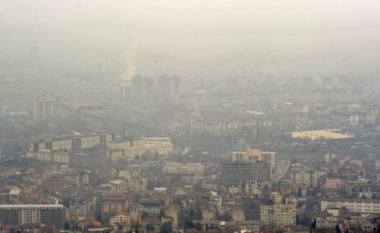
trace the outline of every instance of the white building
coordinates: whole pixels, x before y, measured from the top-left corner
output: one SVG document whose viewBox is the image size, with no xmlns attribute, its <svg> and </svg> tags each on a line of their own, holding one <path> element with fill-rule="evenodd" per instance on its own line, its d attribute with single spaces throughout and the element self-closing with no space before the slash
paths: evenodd
<svg viewBox="0 0 380 233">
<path fill-rule="evenodd" d="M 263 222 L 276 225 L 276 226 L 287 225 L 292 225 L 296 224 L 296 205 L 292 203 L 293 204 L 286 204 L 276 203 L 273 205 L 261 205 L 260 208 L 260 217 Z"/>
<path fill-rule="evenodd" d="M 61 115 L 60 106 L 60 99 L 58 95 L 52 95 L 46 94 L 48 95 L 39 96 L 35 96 L 34 101 L 34 117 L 35 119 L 39 119 L 47 117 L 54 117 L 59 116 Z"/>
<path fill-rule="evenodd" d="M 311 168 L 298 167 L 296 168 L 292 168 L 290 174 L 290 179 L 292 183 L 305 184 L 310 187 L 316 187 L 318 182 L 318 178 L 325 173 L 322 171 L 316 171 L 315 169 Z"/>
<path fill-rule="evenodd" d="M 198 176 L 203 176 L 203 165 L 200 163 L 187 163 L 169 162 L 165 162 L 163 166 L 163 172 L 166 173 L 190 173 L 195 174 Z"/>
<path fill-rule="evenodd" d="M 322 198 L 320 202 L 321 206 L 321 211 L 325 211 L 330 204 L 340 204 L 344 206 L 351 212 L 359 212 L 364 214 L 364 213 L 368 214 L 369 213 L 379 213 L 380 211 L 380 200 L 376 199 L 358 199 L 338 198 Z"/>
<path fill-rule="evenodd" d="M 326 153 L 324 159 L 325 162 L 328 163 L 332 162 L 333 161 L 337 160 L 337 158 L 336 154 L 330 153 Z"/>
<path fill-rule="evenodd" d="M 245 162 L 254 161 L 264 161 L 272 165 L 272 169 L 275 169 L 276 165 L 276 160 L 277 152 L 263 151 L 256 149 L 250 149 L 252 150 L 244 151 L 240 151 L 232 152 L 232 160 L 233 162 L 238 161 L 247 161 Z"/>
</svg>

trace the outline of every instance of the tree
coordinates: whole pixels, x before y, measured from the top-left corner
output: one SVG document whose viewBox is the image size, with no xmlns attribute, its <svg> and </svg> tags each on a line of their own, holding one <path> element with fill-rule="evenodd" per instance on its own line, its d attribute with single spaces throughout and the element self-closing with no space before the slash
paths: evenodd
<svg viewBox="0 0 380 233">
<path fill-rule="evenodd" d="M 146 226 L 146 230 L 147 232 L 151 231 L 155 231 L 156 229 L 154 228 L 156 227 L 150 224 L 147 224 Z"/>
<path fill-rule="evenodd" d="M 297 213 L 296 218 L 296 225 L 301 225 L 301 220 L 299 215 Z"/>
<path fill-rule="evenodd" d="M 142 156 L 143 161 L 146 162 L 147 158 L 147 155 L 144 153 Z"/>
<path fill-rule="evenodd" d="M 143 211 L 141 214 L 141 219 L 143 219 L 149 216 L 147 212 Z"/>
<path fill-rule="evenodd" d="M 65 198 L 62 203 L 66 208 L 70 208 L 71 197 L 67 197 L 69 198 Z"/>
<path fill-rule="evenodd" d="M 338 224 L 336 224 L 335 231 L 337 233 L 341 233 L 341 232 L 340 228 Z"/>
<path fill-rule="evenodd" d="M 198 221 L 195 225 L 195 229 L 198 231 L 202 231 L 203 229 L 203 228 L 199 222 Z"/>
<path fill-rule="evenodd" d="M 209 229 L 218 229 L 218 226 L 214 224 L 210 224 Z"/>
<path fill-rule="evenodd" d="M 159 216 L 158 214 L 158 219 L 161 221 L 162 218 L 165 217 L 165 213 L 163 209 L 160 209 Z"/>
<path fill-rule="evenodd" d="M 316 224 L 316 219 L 315 217 L 312 224 L 312 228 L 315 229 L 316 229 L 317 223 Z"/>
<path fill-rule="evenodd" d="M 195 227 L 195 225 L 192 220 L 188 219 L 186 219 L 185 222 L 184 226 L 185 230 L 187 229 L 191 229 Z"/>
<path fill-rule="evenodd" d="M 66 230 L 70 230 L 70 225 L 67 220 L 64 225 L 64 229 Z"/>
<path fill-rule="evenodd" d="M 270 190 L 268 185 L 266 184 L 265 183 L 264 190 L 269 191 Z"/>
<path fill-rule="evenodd" d="M 135 156 L 135 161 L 136 161 L 140 160 L 140 156 L 138 155 Z"/>
<path fill-rule="evenodd" d="M 194 217 L 194 210 L 192 208 L 189 214 L 190 219 L 191 218 Z"/>
<path fill-rule="evenodd" d="M 298 197 L 302 197 L 302 194 L 301 187 L 298 187 Z"/>
<path fill-rule="evenodd" d="M 96 218 L 96 221 L 101 222 L 102 222 L 102 217 L 100 213 L 99 212 Z"/>
<path fill-rule="evenodd" d="M 162 226 L 160 232 L 161 233 L 172 233 L 172 222 L 165 222 Z"/>
<path fill-rule="evenodd" d="M 348 211 L 347 207 L 343 206 L 344 207 L 341 207 L 339 211 L 338 216 L 343 217 L 347 216 L 349 213 L 349 209 Z"/>
</svg>

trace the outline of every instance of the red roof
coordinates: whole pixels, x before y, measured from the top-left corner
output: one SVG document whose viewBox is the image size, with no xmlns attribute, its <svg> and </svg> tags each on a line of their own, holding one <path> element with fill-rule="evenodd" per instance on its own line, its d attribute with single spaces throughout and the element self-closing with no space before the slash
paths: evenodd
<svg viewBox="0 0 380 233">
<path fill-rule="evenodd" d="M 117 225 L 122 226 L 131 226 L 131 223 L 128 221 L 124 221 L 122 222 L 121 222 Z"/>
<path fill-rule="evenodd" d="M 100 227 L 101 226 L 101 222 L 96 221 L 92 221 L 92 225 L 96 227 Z"/>
<path fill-rule="evenodd" d="M 219 231 L 216 229 L 208 229 L 207 232 L 210 233 L 215 233 Z"/>
</svg>

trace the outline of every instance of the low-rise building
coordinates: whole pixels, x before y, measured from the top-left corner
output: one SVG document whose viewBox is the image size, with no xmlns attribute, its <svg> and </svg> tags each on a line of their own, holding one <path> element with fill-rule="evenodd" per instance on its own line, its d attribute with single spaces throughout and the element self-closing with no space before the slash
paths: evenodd
<svg viewBox="0 0 380 233">
<path fill-rule="evenodd" d="M 360 199 L 340 198 L 321 198 L 320 203 L 321 207 L 321 211 L 323 211 L 327 209 L 328 205 L 333 204 L 339 204 L 345 206 L 348 210 L 352 212 L 367 213 L 379 213 L 380 211 L 380 200 L 374 199 Z"/>
</svg>

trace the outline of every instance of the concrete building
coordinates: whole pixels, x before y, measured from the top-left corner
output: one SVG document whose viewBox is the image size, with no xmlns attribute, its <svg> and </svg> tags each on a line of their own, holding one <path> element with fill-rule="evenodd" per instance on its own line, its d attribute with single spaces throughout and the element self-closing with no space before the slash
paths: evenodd
<svg viewBox="0 0 380 233">
<path fill-rule="evenodd" d="M 376 199 L 361 199 L 339 198 L 321 198 L 320 203 L 321 207 L 321 211 L 325 211 L 327 209 L 329 205 L 334 204 L 338 204 L 344 206 L 351 212 L 358 212 L 364 214 L 375 213 L 379 213 L 380 211 L 380 200 Z"/>
<path fill-rule="evenodd" d="M 310 187 L 316 187 L 317 185 L 318 179 L 322 174 L 323 176 L 324 172 L 317 171 L 313 168 L 303 167 L 295 167 L 297 168 L 292 168 L 290 174 L 290 179 L 292 183 L 300 183 L 305 184 Z"/>
<path fill-rule="evenodd" d="M 128 203 L 127 198 L 126 196 L 118 195 L 107 195 L 102 199 L 101 204 L 101 209 L 102 215 L 105 214 L 105 215 L 110 214 L 114 214 L 118 212 L 126 212 L 128 208 Z"/>
<path fill-rule="evenodd" d="M 61 115 L 60 99 L 58 95 L 55 95 L 55 96 L 47 94 L 48 95 L 36 96 L 34 98 L 34 117 L 35 119 L 39 119 L 49 117 L 57 117 Z"/>
<path fill-rule="evenodd" d="M 97 170 L 98 177 L 102 180 L 108 181 L 109 180 L 112 178 L 116 177 L 117 176 L 117 172 L 115 168 L 109 167 L 102 167 Z"/>
<path fill-rule="evenodd" d="M 21 192 L 21 191 L 20 187 L 16 186 L 15 186 L 11 187 L 11 188 L 9 192 L 9 199 L 10 203 L 15 203 L 19 200 Z"/>
<path fill-rule="evenodd" d="M 276 192 L 272 192 L 271 194 L 270 192 L 270 198 L 273 202 L 274 203 L 280 203 L 282 202 L 282 198 L 280 193 Z"/>
<path fill-rule="evenodd" d="M 201 209 L 202 217 L 202 221 L 208 221 L 215 220 L 215 214 L 216 216 L 215 210 L 211 209 L 203 209 L 202 211 Z"/>
<path fill-rule="evenodd" d="M 269 163 L 262 161 L 254 161 L 250 162 L 237 162 L 227 163 L 223 164 L 221 178 L 223 182 L 240 182 L 252 180 L 259 181 L 271 180 L 272 172 L 271 166 Z"/>
<path fill-rule="evenodd" d="M 53 224 L 57 228 L 62 228 L 64 224 L 65 218 L 64 209 L 63 205 L 58 204 L 54 205 L 44 204 L 42 205 L 28 204 L 26 205 L 0 205 L 0 217 L 2 224 L 16 225 L 20 225 L 32 223 L 36 223 Z"/>
<path fill-rule="evenodd" d="M 180 79 L 177 77 L 171 77 L 163 75 L 159 77 L 158 83 L 160 95 L 163 99 L 163 102 L 167 104 L 172 104 L 177 102 L 178 96 L 180 92 Z"/>
<path fill-rule="evenodd" d="M 41 161 L 48 162 L 52 162 L 53 160 L 52 151 L 50 150 L 45 149 L 43 150 L 39 150 L 35 156 L 36 159 Z"/>
<path fill-rule="evenodd" d="M 121 180 L 112 180 L 107 183 L 113 186 L 113 194 L 119 195 L 123 193 L 125 188 L 124 187 L 124 182 Z"/>
<path fill-rule="evenodd" d="M 325 162 L 328 163 L 332 162 L 333 161 L 337 160 L 337 158 L 336 154 L 330 153 L 326 153 L 324 159 Z"/>
<path fill-rule="evenodd" d="M 326 180 L 326 189 L 329 190 L 334 191 L 338 191 L 342 189 L 344 182 L 342 179 L 333 177 L 327 177 Z"/>
<path fill-rule="evenodd" d="M 163 166 L 163 172 L 166 173 L 192 173 L 197 175 L 198 176 L 203 176 L 203 165 L 200 163 L 184 163 L 186 164 L 175 162 L 165 162 Z"/>
<path fill-rule="evenodd" d="M 106 149 L 110 140 L 111 142 L 115 135 L 111 134 L 100 133 L 95 135 L 66 137 L 55 139 L 49 140 L 45 140 L 34 143 L 27 143 L 27 157 L 36 157 L 47 162 L 48 158 L 47 151 L 49 150 L 52 152 L 60 151 L 71 152 L 75 152 L 90 148 L 97 147 L 104 149 Z M 37 154 L 41 151 L 46 155 L 41 155 Z M 53 161 L 53 158 L 50 158 L 50 161 Z"/>
<path fill-rule="evenodd" d="M 131 176 L 130 181 L 134 191 L 135 192 L 140 194 L 143 195 L 145 194 L 147 188 L 147 184 L 146 177 L 138 175 L 133 175 L 135 176 Z"/>
<path fill-rule="evenodd" d="M 237 222 L 239 223 L 245 221 L 245 213 L 243 209 L 241 208 L 233 208 L 232 213 L 232 220 L 233 222 Z"/>
<path fill-rule="evenodd" d="M 164 204 L 162 200 L 150 198 L 141 198 L 138 203 L 139 205 L 143 206 L 144 211 L 148 213 L 151 216 L 155 216 L 155 217 L 159 215 L 160 211 Z"/>
<path fill-rule="evenodd" d="M 53 154 L 53 162 L 58 163 L 69 164 L 70 162 L 70 153 L 65 151 L 55 151 Z"/>
<path fill-rule="evenodd" d="M 117 149 L 126 150 L 126 149 L 131 147 L 132 145 L 132 141 L 125 139 L 120 139 L 116 140 L 113 140 L 108 142 L 108 145 L 110 149 Z"/>
<path fill-rule="evenodd" d="M 107 158 L 113 161 L 115 161 L 119 160 L 124 159 L 124 150 L 122 149 L 110 149 L 112 150 L 108 150 L 106 151 L 107 157 Z"/>
<path fill-rule="evenodd" d="M 274 224 L 275 226 L 288 225 L 295 225 L 296 223 L 296 205 L 292 204 L 286 204 L 276 203 L 273 205 L 261 205 L 260 210 L 261 221 L 266 222 L 264 223 Z"/>
<path fill-rule="evenodd" d="M 256 149 L 252 149 L 247 151 L 232 152 L 232 160 L 233 162 L 238 161 L 243 161 L 247 162 L 254 161 L 264 161 L 268 163 L 272 166 L 272 169 L 275 169 L 276 165 L 276 160 L 277 152 L 263 151 Z"/>
<path fill-rule="evenodd" d="M 110 226 L 114 228 L 118 226 L 119 226 L 120 223 L 125 222 L 131 222 L 131 218 L 129 213 L 123 211 L 115 214 L 114 216 L 110 217 Z"/>
</svg>

